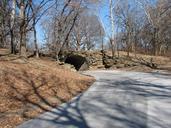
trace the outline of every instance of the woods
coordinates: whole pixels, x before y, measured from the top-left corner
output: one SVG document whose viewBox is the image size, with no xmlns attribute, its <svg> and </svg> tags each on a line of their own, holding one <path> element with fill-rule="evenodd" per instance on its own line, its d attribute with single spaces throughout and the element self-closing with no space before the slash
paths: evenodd
<svg viewBox="0 0 171 128">
<path fill-rule="evenodd" d="M 57 60 L 59 59 L 59 55 L 64 51 L 74 51 L 100 49 L 111 50 L 113 56 L 119 55 L 119 51 L 126 51 L 128 57 L 130 52 L 137 53 L 141 53 L 153 55 L 170 55 L 169 49 L 170 51 L 171 40 L 170 35 L 171 27 L 170 29 L 171 21 L 170 23 L 171 15 L 171 2 L 168 0 L 159 0 L 155 1 L 151 0 L 108 0 L 104 1 L 96 0 L 67 0 L 63 1 L 55 0 L 43 0 L 39 1 L 25 0 L 2 0 L 0 3 L 0 48 L 9 48 L 12 54 L 19 54 L 24 57 L 27 58 L 28 47 L 32 44 L 31 50 L 35 53 L 36 57 L 39 57 L 39 52 L 41 47 L 46 47 L 49 53 L 55 54 Z M 107 6 L 109 14 L 106 14 L 106 19 L 111 27 L 107 28 L 102 24 L 106 24 L 106 22 L 97 11 L 98 6 L 102 7 Z M 43 46 L 37 36 L 40 32 L 40 29 L 37 34 L 37 28 L 41 26 L 41 30 L 44 34 Z M 104 30 L 110 28 L 109 31 Z"/>
<path fill-rule="evenodd" d="M 1 32 L 0 37 L 1 41 L 0 43 L 2 48 L 9 48 L 11 49 L 11 53 L 14 54 L 18 51 L 19 51 L 20 55 L 24 57 L 27 57 L 26 53 L 28 41 L 28 33 L 30 32 L 34 32 L 34 36 L 36 33 L 36 31 L 35 27 L 37 23 L 47 10 L 48 7 L 46 5 L 52 1 L 47 1 L 43 0 L 39 2 L 34 2 L 31 0 L 2 0 L 0 3 L 0 8 L 1 12 L 0 17 L 1 17 L 0 22 L 1 26 L 0 30 Z M 36 47 L 37 43 L 35 40 L 35 45 Z M 37 38 L 36 36 L 35 39 Z"/>
<path fill-rule="evenodd" d="M 170 21 L 171 15 L 170 5 L 171 7 L 171 2 L 168 0 L 160 0 L 156 1 L 144 0 L 138 1 L 140 0 L 119 0 L 113 12 L 113 16 L 115 17 L 115 21 L 114 22 L 116 25 L 115 32 L 116 30 L 119 32 L 116 32 L 116 37 L 115 41 L 119 47 L 118 51 L 119 50 L 122 49 L 126 51 L 127 51 L 127 55 L 129 56 L 129 52 L 149 54 L 152 55 L 164 55 L 169 54 L 170 40 L 170 32 L 171 28 L 170 27 L 171 23 Z"/>
</svg>

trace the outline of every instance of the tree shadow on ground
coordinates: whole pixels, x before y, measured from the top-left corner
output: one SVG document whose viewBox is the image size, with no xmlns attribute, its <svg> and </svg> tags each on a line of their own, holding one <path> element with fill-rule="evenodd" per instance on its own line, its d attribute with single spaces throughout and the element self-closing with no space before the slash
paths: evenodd
<svg viewBox="0 0 171 128">
<path fill-rule="evenodd" d="M 71 128 L 69 127 L 78 128 L 86 128 L 97 127 L 108 128 L 112 127 L 125 128 L 148 128 L 148 98 L 151 97 L 165 99 L 171 99 L 171 89 L 169 85 L 164 87 L 163 86 L 146 82 L 141 82 L 137 80 L 128 79 L 126 80 L 113 82 L 112 80 L 105 79 L 101 79 L 96 82 L 103 82 L 105 85 L 94 85 L 99 86 L 97 91 L 91 91 L 91 89 L 87 92 L 83 93 L 70 102 L 48 112 L 33 121 L 25 123 L 23 126 L 36 126 L 38 121 L 42 122 L 41 123 L 41 127 L 44 128 L 52 126 L 55 128 Z M 170 128 L 170 126 L 166 124 L 154 116 L 151 121 L 156 126 L 164 128 Z M 166 110 L 161 110 L 164 112 Z"/>
<path fill-rule="evenodd" d="M 97 91 L 90 90 L 78 96 L 69 102 L 58 107 L 57 108 L 48 101 L 47 97 L 42 96 L 40 93 L 39 88 L 47 84 L 45 78 L 41 78 L 41 82 L 38 86 L 30 77 L 30 76 L 25 73 L 28 79 L 25 81 L 32 87 L 34 95 L 36 95 L 41 102 L 34 102 L 29 100 L 28 95 L 22 94 L 21 90 L 14 88 L 14 86 L 11 82 L 11 87 L 21 96 L 16 98 L 16 100 L 31 104 L 47 112 L 33 120 L 26 122 L 17 128 L 30 128 L 34 127 L 47 128 L 49 127 L 54 128 L 86 128 L 97 127 L 108 128 L 112 127 L 125 128 L 148 128 L 148 98 L 152 98 L 169 100 L 171 97 L 171 86 L 162 86 L 157 84 L 153 84 L 149 82 L 144 82 L 136 80 L 131 79 L 127 79 L 115 81 L 108 79 L 101 79 L 96 82 L 92 88 L 97 85 Z M 152 123 L 159 127 L 166 128 L 170 128 L 169 124 L 166 124 L 154 116 L 152 119 Z M 161 110 L 169 115 L 166 116 L 170 117 L 171 115 L 164 110 Z M 56 97 L 63 102 L 66 102 L 60 97 Z M 50 109 L 46 109 L 48 108 L 43 105 L 46 104 L 46 106 L 50 106 Z M 98 84 L 99 82 L 104 84 L 100 85 Z M 67 91 L 70 91 L 69 87 Z"/>
<path fill-rule="evenodd" d="M 63 128 L 67 127 L 67 128 L 71 127 L 72 128 L 89 128 L 89 127 L 85 118 L 80 109 L 79 102 L 82 95 L 80 95 L 75 98 L 75 99 L 68 103 L 62 105 L 57 108 L 53 109 L 52 110 L 37 118 L 34 122 L 36 123 L 38 121 L 40 121 L 42 125 L 42 128 L 50 127 L 59 128 Z M 30 126 L 29 122 L 28 125 L 29 126 Z M 33 127 L 34 125 L 34 123 L 33 122 Z"/>
<path fill-rule="evenodd" d="M 84 90 L 84 87 L 73 88 L 69 86 L 67 86 L 67 80 L 66 83 L 65 83 L 53 75 L 48 78 L 43 74 L 42 74 L 37 77 L 24 71 L 24 70 L 21 72 L 17 72 L 19 71 L 12 69 L 7 70 L 9 71 L 3 71 L 3 73 L 4 85 L 0 86 L 7 89 L 7 95 L 3 95 L 5 99 L 9 100 L 10 104 L 9 106 L 7 102 L 7 106 L 8 105 L 6 110 L 2 111 L 0 115 L 0 121 L 10 117 L 12 121 L 13 120 L 17 119 L 18 117 L 24 121 L 24 120 L 28 120 L 34 118 L 39 114 L 43 112 L 50 111 L 55 108 L 60 104 L 65 102 L 69 100 L 70 98 L 75 96 L 75 95 L 80 93 L 80 91 Z M 84 123 L 87 128 L 86 122 L 85 124 L 84 119 L 81 114 L 77 117 L 81 119 L 78 120 L 69 116 L 68 117 L 71 122 L 74 122 L 81 127 L 82 127 Z M 57 94 L 62 90 L 63 90 L 65 94 Z M 61 107 L 57 108 L 63 113 L 66 111 L 59 108 Z M 14 126 L 16 125 L 14 124 L 8 124 Z M 79 114 L 79 109 L 77 109 L 77 110 Z M 78 81 L 81 82 L 85 82 L 83 81 Z M 52 91 L 47 91 L 47 90 L 51 90 Z M 20 81 L 16 81 L 16 79 L 18 80 Z M 53 111 L 50 113 L 54 113 Z M 56 111 L 55 114 L 57 114 Z M 7 86 L 5 87 L 2 86 Z"/>
<path fill-rule="evenodd" d="M 158 78 L 171 79 L 171 73 L 166 71 L 164 72 L 152 72 L 151 74 L 156 77 Z"/>
<path fill-rule="evenodd" d="M 169 84 L 164 86 L 157 84 L 151 84 L 154 82 L 144 82 L 136 80 L 130 79 L 116 81 L 101 79 L 101 83 L 102 82 L 110 84 L 108 86 L 110 90 L 114 88 L 120 91 L 114 91 L 116 95 L 120 96 L 119 100 L 123 100 L 118 106 L 118 104 L 114 105 L 114 109 L 125 115 L 126 119 L 124 118 L 117 118 L 117 116 L 115 116 L 111 117 L 115 120 L 120 120 L 122 123 L 127 124 L 123 127 L 130 128 L 144 128 L 148 127 L 149 119 L 148 111 L 149 107 L 149 102 L 148 100 L 150 99 L 156 102 L 157 100 L 158 102 L 163 101 L 161 104 L 165 102 L 170 105 L 170 107 L 167 109 L 163 109 L 161 110 L 156 106 L 154 109 L 155 112 L 160 112 L 165 115 L 166 119 L 170 117 L 171 117 L 171 111 L 169 110 L 171 107 L 171 85 Z M 171 126 L 171 122 L 170 124 L 160 118 L 160 114 L 157 115 L 159 116 L 151 116 L 150 119 L 152 125 L 162 128 L 170 128 Z M 123 106 L 124 101 L 126 102 L 126 107 L 124 104 Z M 165 75 L 163 74 L 162 74 L 165 79 L 166 79 Z M 124 96 L 124 98 L 120 97 Z M 103 88 L 103 85 L 102 87 L 99 88 Z M 155 76 L 156 78 L 156 73 Z"/>
</svg>

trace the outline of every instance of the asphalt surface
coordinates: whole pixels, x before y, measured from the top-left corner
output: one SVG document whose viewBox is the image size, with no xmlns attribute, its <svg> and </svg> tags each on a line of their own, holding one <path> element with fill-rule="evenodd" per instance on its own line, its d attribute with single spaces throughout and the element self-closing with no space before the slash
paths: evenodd
<svg viewBox="0 0 171 128">
<path fill-rule="evenodd" d="M 76 97 L 68 103 L 63 104 L 49 112 L 44 113 L 35 119 L 28 121 L 17 127 L 20 128 L 171 128 L 171 75 L 166 73 L 161 73 L 157 72 L 151 73 L 127 72 L 123 71 L 89 71 L 84 73 L 85 74 L 93 76 L 96 78 L 96 82 L 84 93 Z"/>
</svg>

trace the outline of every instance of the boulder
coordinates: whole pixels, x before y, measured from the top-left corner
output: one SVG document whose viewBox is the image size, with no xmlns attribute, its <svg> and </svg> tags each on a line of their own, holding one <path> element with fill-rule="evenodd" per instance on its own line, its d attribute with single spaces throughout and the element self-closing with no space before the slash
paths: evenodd
<svg viewBox="0 0 171 128">
<path fill-rule="evenodd" d="M 103 61 L 103 66 L 104 64 L 105 68 L 109 68 L 112 67 L 112 66 L 117 64 L 117 60 L 115 59 L 108 58 L 104 58 Z"/>
<path fill-rule="evenodd" d="M 66 69 L 68 69 L 75 72 L 76 70 L 74 66 L 74 65 L 69 64 L 65 64 L 64 67 Z"/>
</svg>

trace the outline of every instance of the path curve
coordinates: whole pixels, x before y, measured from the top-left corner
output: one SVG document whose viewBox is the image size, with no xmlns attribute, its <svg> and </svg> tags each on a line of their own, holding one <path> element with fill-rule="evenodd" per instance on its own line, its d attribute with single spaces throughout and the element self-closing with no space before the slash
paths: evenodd
<svg viewBox="0 0 171 128">
<path fill-rule="evenodd" d="M 122 71 L 89 71 L 84 73 L 85 74 L 93 76 L 96 78 L 96 82 L 84 93 L 80 95 L 75 98 L 70 102 L 62 105 L 57 108 L 45 113 L 41 115 L 37 118 L 26 122 L 17 127 L 20 128 L 171 128 L 171 75 L 166 73 L 160 73 L 156 72 L 152 73 L 128 72 Z"/>
</svg>

